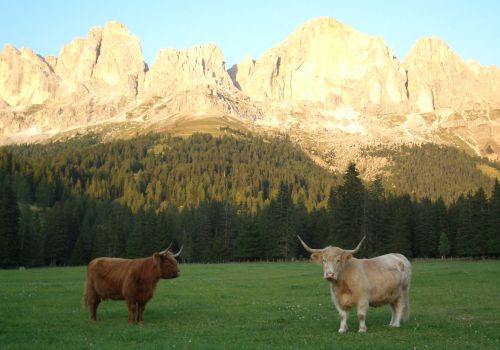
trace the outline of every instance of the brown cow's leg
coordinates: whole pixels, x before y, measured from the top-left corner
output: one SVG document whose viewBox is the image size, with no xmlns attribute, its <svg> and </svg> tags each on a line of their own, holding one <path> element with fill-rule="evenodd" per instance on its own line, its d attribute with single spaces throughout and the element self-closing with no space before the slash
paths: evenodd
<svg viewBox="0 0 500 350">
<path fill-rule="evenodd" d="M 136 305 L 135 301 L 127 301 L 127 302 L 129 313 L 128 323 L 130 324 L 134 324 L 135 322 L 135 317 Z"/>
<path fill-rule="evenodd" d="M 138 313 L 137 320 L 140 325 L 142 325 L 144 324 L 143 317 L 143 313 L 145 309 L 145 303 L 138 302 Z"/>
<path fill-rule="evenodd" d="M 91 322 L 96 322 L 96 315 L 98 306 L 101 300 L 97 295 L 92 295 L 89 299 L 90 319 Z"/>
</svg>

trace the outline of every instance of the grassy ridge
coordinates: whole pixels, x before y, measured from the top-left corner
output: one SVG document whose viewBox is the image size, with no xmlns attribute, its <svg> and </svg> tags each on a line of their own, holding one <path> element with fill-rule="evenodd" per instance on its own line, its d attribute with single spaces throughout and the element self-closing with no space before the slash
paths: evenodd
<svg viewBox="0 0 500 350">
<path fill-rule="evenodd" d="M 159 282 L 156 295 L 146 307 L 144 326 L 129 326 L 124 301 L 105 301 L 98 310 L 98 324 L 88 322 L 88 311 L 80 308 L 86 268 L 49 268 L 20 271 L 0 271 L 0 347 L 9 349 L 36 348 L 113 348 L 239 349 L 289 349 L 293 348 L 392 349 L 448 349 L 471 348 L 498 349 L 500 345 L 500 306 L 499 302 L 500 261 L 472 262 L 418 262 L 414 264 L 414 275 L 411 293 L 411 319 L 399 329 L 389 329 L 390 307 L 370 308 L 367 317 L 368 334 L 358 334 L 356 314 L 351 311 L 348 335 L 338 335 L 339 321 L 331 303 L 326 282 L 322 281 L 320 268 L 310 263 L 264 263 L 209 265 L 181 265 L 182 275 L 179 279 Z"/>
</svg>

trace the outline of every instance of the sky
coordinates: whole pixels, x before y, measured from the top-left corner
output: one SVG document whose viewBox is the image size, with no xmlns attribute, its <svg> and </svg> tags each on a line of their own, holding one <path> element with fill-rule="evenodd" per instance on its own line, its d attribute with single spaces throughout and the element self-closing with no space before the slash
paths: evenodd
<svg viewBox="0 0 500 350">
<path fill-rule="evenodd" d="M 131 33 L 140 38 L 145 61 L 151 66 L 159 49 L 170 47 L 179 49 L 214 42 L 223 52 L 227 68 L 241 61 L 250 53 L 256 60 L 267 50 L 284 40 L 301 24 L 315 18 L 328 16 L 371 36 L 381 36 L 399 59 L 403 60 L 417 39 L 425 37 L 440 37 L 458 54 L 466 61 L 472 59 L 484 66 L 493 65 L 500 67 L 500 25 L 497 17 L 500 12 L 500 0 L 399 0 L 266 0 L 238 1 L 214 0 L 210 1 L 178 0 L 149 1 L 113 0 L 0 0 L 0 50 L 7 43 L 19 47 L 29 47 L 42 56 L 53 55 L 57 57 L 62 46 L 77 37 L 84 37 L 92 26 L 103 26 L 107 22 L 113 20 L 123 23 Z"/>
</svg>

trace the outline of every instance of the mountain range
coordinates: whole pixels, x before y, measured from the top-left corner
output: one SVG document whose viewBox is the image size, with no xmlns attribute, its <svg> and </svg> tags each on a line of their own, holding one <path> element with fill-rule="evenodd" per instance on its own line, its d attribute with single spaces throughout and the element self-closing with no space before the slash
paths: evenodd
<svg viewBox="0 0 500 350">
<path fill-rule="evenodd" d="M 344 169 L 348 161 L 356 161 L 366 178 L 380 173 L 390 159 L 367 154 L 366 149 L 381 147 L 390 148 L 405 144 L 431 143 L 454 146 L 494 161 L 500 160 L 500 70 L 497 66 L 483 67 L 474 61 L 465 62 L 439 38 L 419 39 L 402 62 L 397 58 L 382 38 L 369 36 L 330 18 L 319 18 L 303 24 L 287 38 L 257 59 L 250 57 L 227 69 L 222 52 L 214 43 L 181 50 L 167 48 L 160 50 L 150 68 L 144 61 L 139 39 L 120 23 L 111 22 L 102 27 L 93 27 L 84 39 L 78 38 L 62 47 L 59 56 L 42 57 L 26 47 L 18 49 L 6 44 L 0 55 L 0 145 L 70 138 L 91 132 L 102 134 L 105 140 L 156 131 L 183 135 L 195 132 L 248 132 L 262 134 L 285 134 L 300 145 L 318 164 L 332 170 Z"/>
</svg>

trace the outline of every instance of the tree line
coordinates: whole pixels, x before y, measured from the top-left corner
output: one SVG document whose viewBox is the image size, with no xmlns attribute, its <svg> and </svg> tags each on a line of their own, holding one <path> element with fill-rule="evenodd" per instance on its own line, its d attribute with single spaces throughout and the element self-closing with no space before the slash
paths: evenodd
<svg viewBox="0 0 500 350">
<path fill-rule="evenodd" d="M 289 260 L 307 256 L 295 238 L 298 233 L 313 247 L 323 247 L 329 245 L 351 248 L 366 234 L 367 241 L 360 255 L 372 256 L 389 252 L 400 252 L 411 257 L 500 255 L 500 187 L 497 180 L 486 193 L 481 186 L 473 192 L 465 191 L 455 200 L 448 204 L 441 198 L 434 199 L 386 190 L 384 181 L 379 177 L 373 182 L 362 182 L 354 163 L 343 174 L 334 175 L 317 166 L 295 145 L 286 139 L 200 135 L 184 138 L 148 134 L 131 140 L 103 143 L 92 137 L 45 145 L 25 145 L 0 149 L 0 265 L 4 267 L 82 264 L 97 256 L 137 257 L 150 255 L 174 241 L 174 249 L 184 245 L 182 260 L 192 262 L 217 262 L 251 260 Z"/>
</svg>

